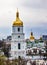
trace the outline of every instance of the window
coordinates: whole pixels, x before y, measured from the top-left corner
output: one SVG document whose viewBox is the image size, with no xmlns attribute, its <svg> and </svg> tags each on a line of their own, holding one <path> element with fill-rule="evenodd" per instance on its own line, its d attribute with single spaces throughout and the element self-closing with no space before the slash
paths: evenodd
<svg viewBox="0 0 47 65">
<path fill-rule="evenodd" d="M 18 49 L 20 49 L 20 43 L 18 43 Z"/>
<path fill-rule="evenodd" d="M 19 59 L 22 57 L 18 56 Z"/>
<path fill-rule="evenodd" d="M 20 36 L 17 37 L 20 38 Z"/>
<path fill-rule="evenodd" d="M 20 32 L 20 28 L 18 28 L 18 32 Z"/>
</svg>

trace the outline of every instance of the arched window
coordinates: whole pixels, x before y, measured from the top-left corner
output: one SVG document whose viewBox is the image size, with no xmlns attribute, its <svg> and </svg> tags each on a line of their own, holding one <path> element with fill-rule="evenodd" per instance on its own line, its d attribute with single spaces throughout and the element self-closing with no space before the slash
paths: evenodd
<svg viewBox="0 0 47 65">
<path fill-rule="evenodd" d="M 20 38 L 20 36 L 17 37 Z"/>
<path fill-rule="evenodd" d="M 20 43 L 18 43 L 18 49 L 20 49 Z"/>
<path fill-rule="evenodd" d="M 20 32 L 20 28 L 18 28 L 18 32 Z"/>
</svg>

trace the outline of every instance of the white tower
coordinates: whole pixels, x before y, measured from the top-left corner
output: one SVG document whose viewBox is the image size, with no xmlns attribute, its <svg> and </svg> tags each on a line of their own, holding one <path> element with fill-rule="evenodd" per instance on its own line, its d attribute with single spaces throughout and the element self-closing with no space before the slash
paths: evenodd
<svg viewBox="0 0 47 65">
<path fill-rule="evenodd" d="M 21 57 L 25 57 L 26 53 L 26 45 L 24 37 L 23 28 L 23 23 L 20 19 L 19 17 L 19 13 L 17 9 L 16 15 L 16 19 L 13 23 L 12 30 L 12 36 L 11 49 L 11 56 L 15 58 Z"/>
</svg>

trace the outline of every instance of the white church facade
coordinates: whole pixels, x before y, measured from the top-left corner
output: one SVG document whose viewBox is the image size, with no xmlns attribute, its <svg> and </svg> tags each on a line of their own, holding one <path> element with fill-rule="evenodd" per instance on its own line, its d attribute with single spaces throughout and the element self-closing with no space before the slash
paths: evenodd
<svg viewBox="0 0 47 65">
<path fill-rule="evenodd" d="M 23 23 L 20 19 L 19 17 L 19 13 L 17 9 L 16 15 L 16 19 L 13 23 L 12 28 L 12 34 L 11 47 L 11 57 L 16 58 L 21 57 L 25 57 L 26 55 L 26 48 L 25 35 L 23 32 Z"/>
<path fill-rule="evenodd" d="M 28 58 L 29 59 L 28 53 L 29 55 L 30 53 L 34 54 L 34 49 L 37 49 L 37 55 L 39 53 L 39 49 L 38 51 L 39 47 L 37 47 L 40 45 L 39 41 L 37 46 L 35 42 L 35 36 L 34 38 L 33 32 L 31 32 L 30 37 L 29 39 L 25 39 L 25 35 L 23 31 L 23 26 L 24 28 L 23 23 L 20 19 L 19 17 L 19 13 L 17 9 L 16 16 L 16 18 L 14 22 L 13 21 L 12 30 L 11 41 L 8 42 L 11 42 L 11 46 L 10 55 L 12 57 L 9 57 L 13 59 L 21 57 L 22 58 Z M 43 43 L 44 42 L 41 43 L 43 46 L 40 47 L 42 50 L 42 48 L 44 45 Z M 31 59 L 33 58 L 31 57 L 30 57 Z"/>
</svg>

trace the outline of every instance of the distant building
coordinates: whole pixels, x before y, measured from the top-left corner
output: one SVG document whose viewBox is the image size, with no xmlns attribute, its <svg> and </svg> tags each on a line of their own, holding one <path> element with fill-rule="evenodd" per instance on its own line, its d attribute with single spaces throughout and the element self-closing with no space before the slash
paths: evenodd
<svg viewBox="0 0 47 65">
<path fill-rule="evenodd" d="M 33 32 L 31 32 L 30 39 L 31 42 L 34 42 L 35 41 L 35 37 L 33 36 Z"/>
<path fill-rule="evenodd" d="M 28 48 L 32 48 L 35 42 L 35 37 L 33 36 L 33 32 L 31 32 L 29 39 L 26 39 L 27 47 Z"/>
<path fill-rule="evenodd" d="M 42 35 L 43 42 L 44 41 L 46 41 L 47 39 L 47 35 Z"/>
<path fill-rule="evenodd" d="M 7 36 L 7 41 L 11 41 L 12 39 L 12 37 L 11 36 Z"/>
</svg>

